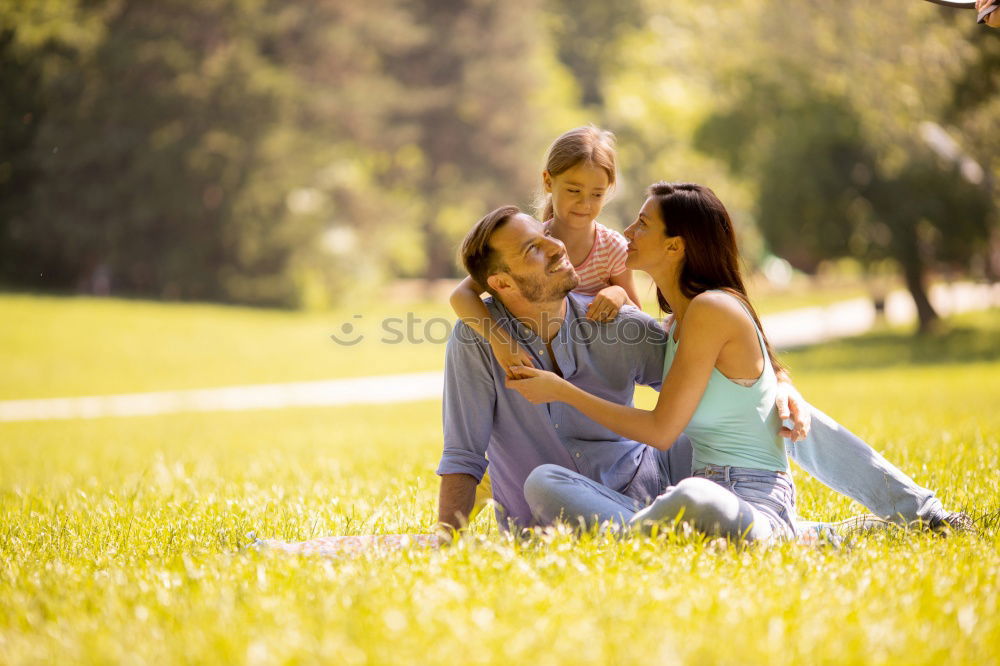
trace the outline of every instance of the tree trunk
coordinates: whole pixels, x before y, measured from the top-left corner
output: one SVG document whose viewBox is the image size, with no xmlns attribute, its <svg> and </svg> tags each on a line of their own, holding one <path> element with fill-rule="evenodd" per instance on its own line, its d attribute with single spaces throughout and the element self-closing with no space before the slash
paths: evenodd
<svg viewBox="0 0 1000 666">
<path fill-rule="evenodd" d="M 427 263 L 424 277 L 430 281 L 451 277 L 454 272 L 454 267 L 447 237 L 436 227 L 433 213 L 428 213 L 428 217 L 423 224 L 424 238 L 424 250 Z"/>
<path fill-rule="evenodd" d="M 922 263 L 918 260 L 906 262 L 903 266 L 904 276 L 907 288 L 913 297 L 917 312 L 918 320 L 918 334 L 929 333 L 940 318 L 930 302 L 928 297 Z"/>
</svg>

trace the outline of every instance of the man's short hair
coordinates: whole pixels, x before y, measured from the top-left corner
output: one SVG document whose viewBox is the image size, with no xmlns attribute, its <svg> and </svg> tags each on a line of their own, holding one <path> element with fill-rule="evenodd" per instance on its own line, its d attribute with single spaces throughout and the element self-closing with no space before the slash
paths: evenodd
<svg viewBox="0 0 1000 666">
<path fill-rule="evenodd" d="M 517 206 L 507 205 L 490 212 L 476 223 L 463 240 L 460 252 L 463 264 L 466 270 L 476 283 L 491 293 L 494 293 L 487 284 L 487 278 L 496 273 L 509 270 L 497 251 L 490 244 L 490 240 L 494 232 L 501 227 L 513 216 L 522 212 Z"/>
</svg>

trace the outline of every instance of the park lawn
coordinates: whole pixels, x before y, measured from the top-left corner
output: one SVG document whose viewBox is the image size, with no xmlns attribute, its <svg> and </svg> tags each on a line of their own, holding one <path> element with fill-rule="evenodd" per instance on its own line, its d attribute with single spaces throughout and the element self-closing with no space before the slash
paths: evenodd
<svg viewBox="0 0 1000 666">
<path fill-rule="evenodd" d="M 797 281 L 787 288 L 776 288 L 768 285 L 763 277 L 747 281 L 747 288 L 755 309 L 762 316 L 802 308 L 825 307 L 839 302 L 864 298 L 870 298 L 870 293 L 862 282 L 849 282 L 842 284 L 828 284 L 806 280 Z M 643 310 L 652 316 L 659 318 L 662 314 L 657 305 L 655 286 L 649 276 L 639 271 L 634 271 L 636 288 Z"/>
<path fill-rule="evenodd" d="M 298 312 L 216 305 L 172 303 L 81 297 L 46 297 L 0 293 L 0 400 L 95 395 L 268 383 L 432 371 L 443 367 L 444 341 L 455 319 L 447 303 L 371 303 L 324 312 Z M 795 307 L 818 306 L 864 295 L 858 287 L 829 287 L 760 295 L 758 309 L 764 314 Z M 645 311 L 660 317 L 651 283 L 638 281 Z M 332 334 L 347 342 L 359 339 L 355 345 L 337 344 Z"/>
<path fill-rule="evenodd" d="M 828 306 L 839 302 L 860 299 L 871 299 L 870 294 L 862 284 L 821 286 L 806 283 L 784 290 L 771 289 L 749 285 L 748 290 L 755 308 L 760 315 L 767 315 L 788 310 Z"/>
<path fill-rule="evenodd" d="M 572 663 L 593 664 L 660 663 L 877 664 L 1000 663 L 1000 411 L 1000 311 L 960 317 L 950 333 L 912 345 L 906 334 L 888 332 L 785 356 L 805 395 L 868 440 L 922 484 L 936 489 L 949 507 L 968 509 L 984 526 L 983 535 L 943 539 L 920 533 L 867 536 L 843 551 L 790 545 L 723 551 L 683 534 L 615 541 L 599 535 L 578 540 L 558 531 L 521 545 L 501 537 L 488 514 L 476 519 L 472 536 L 449 550 L 376 553 L 354 559 L 309 558 L 241 551 L 251 535 L 292 539 L 334 534 L 421 532 L 435 520 L 437 482 L 433 470 L 440 452 L 440 405 L 435 401 L 395 405 L 0 424 L 0 663 L 10 663 Z M 833 520 L 862 510 L 798 472 L 799 509 L 802 517 Z"/>
<path fill-rule="evenodd" d="M 368 305 L 321 313 L 274 310 L 203 304 L 187 304 L 78 297 L 44 297 L 6 294 L 0 298 L 0 400 L 104 394 L 282 382 L 431 371 L 443 366 L 444 344 L 454 318 L 446 305 L 433 303 Z M 355 344 L 339 344 L 330 337 L 336 334 L 342 341 Z"/>
</svg>

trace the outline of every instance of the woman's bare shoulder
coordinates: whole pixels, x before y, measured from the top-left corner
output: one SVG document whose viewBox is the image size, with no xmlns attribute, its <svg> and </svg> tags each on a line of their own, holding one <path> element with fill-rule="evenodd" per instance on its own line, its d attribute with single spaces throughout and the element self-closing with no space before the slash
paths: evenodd
<svg viewBox="0 0 1000 666">
<path fill-rule="evenodd" d="M 723 326 L 731 326 L 737 330 L 753 325 L 748 316 L 746 309 L 736 296 L 724 291 L 715 290 L 703 292 L 694 297 L 688 309 L 687 317 L 693 316 L 705 323 Z"/>
</svg>

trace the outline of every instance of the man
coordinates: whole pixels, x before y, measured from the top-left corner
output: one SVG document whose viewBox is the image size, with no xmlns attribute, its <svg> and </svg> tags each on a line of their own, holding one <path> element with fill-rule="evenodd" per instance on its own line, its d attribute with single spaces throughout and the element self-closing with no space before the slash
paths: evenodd
<svg viewBox="0 0 1000 666">
<path fill-rule="evenodd" d="M 665 452 L 614 434 L 563 403 L 532 404 L 505 386 L 506 374 L 496 361 L 487 343 L 459 321 L 447 345 L 444 399 L 444 451 L 438 470 L 441 480 L 438 521 L 457 530 L 468 520 L 478 484 L 489 466 L 498 520 L 503 529 L 527 527 L 538 524 L 525 499 L 524 481 L 537 466 L 548 463 L 571 469 L 633 499 L 640 508 L 666 488 L 691 475 L 691 445 L 684 436 Z M 462 245 L 462 257 L 469 274 L 493 295 L 486 303 L 496 324 L 501 326 L 530 353 L 536 366 L 559 374 L 583 390 L 631 406 L 636 382 L 659 389 L 662 380 L 665 332 L 654 319 L 634 308 L 625 307 L 611 323 L 597 324 L 585 318 L 589 298 L 571 293 L 578 279 L 561 242 L 545 234 L 542 224 L 510 205 L 489 213 L 472 228 Z M 972 523 L 965 514 L 947 513 L 931 491 L 920 487 L 871 448 L 821 412 L 806 405 L 787 382 L 777 407 L 782 418 L 794 417 L 795 426 L 781 433 L 800 441 L 785 444 L 791 458 L 820 481 L 863 504 L 880 517 L 899 522 L 919 521 L 934 528 L 970 529 Z"/>
</svg>

